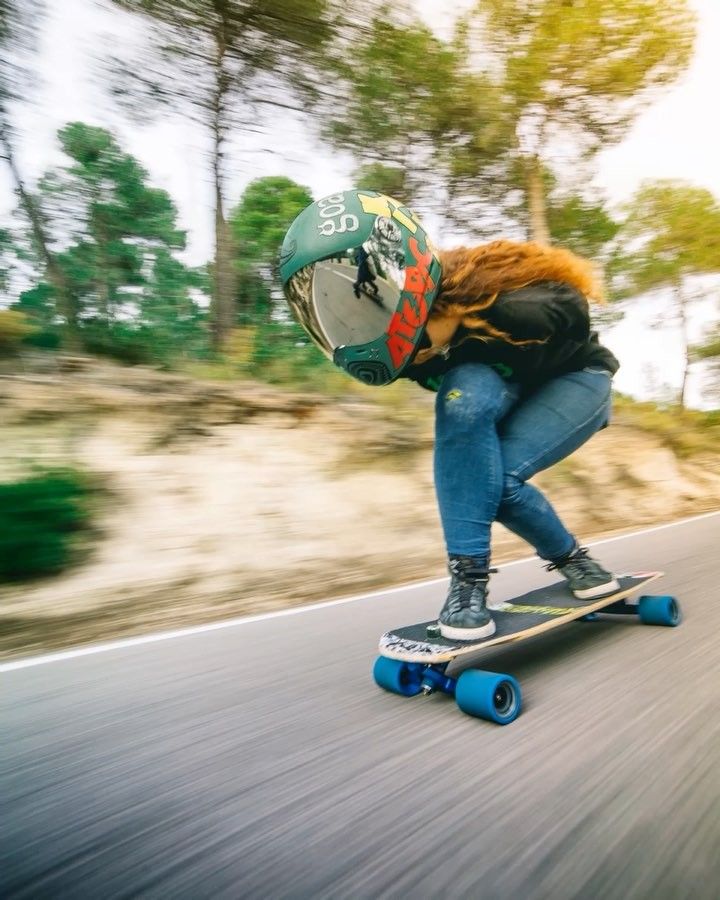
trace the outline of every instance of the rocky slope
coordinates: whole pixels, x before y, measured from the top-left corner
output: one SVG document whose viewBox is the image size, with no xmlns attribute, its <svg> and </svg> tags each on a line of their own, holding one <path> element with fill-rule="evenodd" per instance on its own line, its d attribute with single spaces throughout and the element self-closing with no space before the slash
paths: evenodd
<svg viewBox="0 0 720 900">
<path fill-rule="evenodd" d="M 0 649 L 5 655 L 224 618 L 414 579 L 443 576 L 443 553 L 431 479 L 432 396 L 409 384 L 388 395 L 370 391 L 342 401 L 287 392 L 251 383 L 202 383 L 149 370 L 69 360 L 45 370 L 0 375 L 0 418 L 5 450 L 0 477 L 12 478 L 34 463 L 73 463 L 92 471 L 105 489 L 98 515 L 98 540 L 82 564 L 60 576 L 28 584 L 0 586 Z M 586 538 L 615 530 L 667 520 L 720 507 L 720 452 L 681 460 L 657 437 L 640 430 L 623 414 L 570 459 L 538 478 L 573 529 Z M 495 545 L 495 561 L 530 552 L 521 542 L 499 528 Z"/>
</svg>

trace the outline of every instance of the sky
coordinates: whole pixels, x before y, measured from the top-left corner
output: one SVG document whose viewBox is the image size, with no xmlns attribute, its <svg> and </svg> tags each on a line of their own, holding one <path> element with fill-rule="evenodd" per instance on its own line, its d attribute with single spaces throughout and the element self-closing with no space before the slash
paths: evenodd
<svg viewBox="0 0 720 900">
<path fill-rule="evenodd" d="M 34 102 L 15 109 L 15 122 L 21 143 L 23 174 L 30 184 L 49 167 L 63 161 L 54 134 L 67 121 L 80 120 L 115 130 L 125 148 L 139 158 L 149 171 L 154 185 L 168 190 L 179 208 L 179 225 L 188 231 L 187 261 L 196 265 L 210 258 L 212 243 L 212 193 L 206 166 L 207 138 L 197 126 L 173 116 L 142 126 L 128 121 L 102 92 L 97 63 L 115 44 L 137 45 L 143 30 L 127 16 L 88 0 L 47 0 L 48 16 L 40 41 Z M 614 205 L 629 199 L 644 178 L 679 178 L 709 189 L 720 199 L 720 117 L 717 113 L 720 82 L 720 0 L 690 0 L 698 15 L 698 37 L 693 61 L 683 77 L 636 120 L 623 142 L 601 153 L 597 159 L 595 183 Z M 299 117 L 279 111 L 265 136 L 237 135 L 229 149 L 228 195 L 232 206 L 249 180 L 265 175 L 284 174 L 310 187 L 316 197 L 350 186 L 353 160 L 312 138 Z M 680 383 L 681 363 L 677 330 L 667 323 L 666 299 L 656 297 L 638 307 L 606 335 L 605 340 L 623 363 L 616 381 L 618 388 L 644 398 L 651 395 L 660 383 Z M 447 32 L 455 12 L 467 7 L 472 0 L 416 0 L 416 7 L 425 20 L 441 34 Z M 0 171 L 0 222 L 5 221 L 14 201 L 6 171 Z M 703 303 L 692 323 L 698 338 L 716 300 Z M 700 405 L 700 374 L 691 381 L 691 401 Z M 435 235 L 440 244 L 452 244 L 453 234 Z"/>
</svg>

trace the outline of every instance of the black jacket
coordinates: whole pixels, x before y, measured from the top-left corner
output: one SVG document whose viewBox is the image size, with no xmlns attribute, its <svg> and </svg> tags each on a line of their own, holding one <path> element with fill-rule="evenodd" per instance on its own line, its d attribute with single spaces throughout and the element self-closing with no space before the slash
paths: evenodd
<svg viewBox="0 0 720 900">
<path fill-rule="evenodd" d="M 446 355 L 437 355 L 420 365 L 411 365 L 402 374 L 431 390 L 437 390 L 443 375 L 452 368 L 466 362 L 479 362 L 493 367 L 504 379 L 521 384 L 527 393 L 554 377 L 591 366 L 602 368 L 614 375 L 620 365 L 612 353 L 600 344 L 596 332 L 591 332 L 587 299 L 575 288 L 565 283 L 545 281 L 500 294 L 490 308 L 479 315 L 496 329 L 508 333 L 514 340 L 541 339 L 543 343 L 515 346 L 499 339 L 470 337 L 479 334 L 461 326 L 455 334 Z M 430 342 L 425 333 L 418 350 L 429 347 Z"/>
</svg>

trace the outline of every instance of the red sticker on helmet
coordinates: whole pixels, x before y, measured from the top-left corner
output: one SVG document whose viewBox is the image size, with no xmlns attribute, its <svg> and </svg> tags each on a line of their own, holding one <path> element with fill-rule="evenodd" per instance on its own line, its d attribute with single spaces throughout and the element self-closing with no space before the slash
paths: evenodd
<svg viewBox="0 0 720 900">
<path fill-rule="evenodd" d="M 406 268 L 404 291 L 412 296 L 405 298 L 400 310 L 395 312 L 390 321 L 387 332 L 387 346 L 394 366 L 399 369 L 412 354 L 419 329 L 425 324 L 428 314 L 428 304 L 426 298 L 435 289 L 435 283 L 430 274 L 430 266 L 433 260 L 432 251 L 421 252 L 417 241 L 414 237 L 409 240 L 409 248 L 415 260 L 415 264 Z"/>
</svg>

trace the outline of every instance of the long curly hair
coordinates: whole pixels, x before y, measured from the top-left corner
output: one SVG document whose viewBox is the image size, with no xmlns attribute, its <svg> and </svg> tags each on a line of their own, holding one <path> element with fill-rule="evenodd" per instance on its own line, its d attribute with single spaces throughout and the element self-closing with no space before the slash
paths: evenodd
<svg viewBox="0 0 720 900">
<path fill-rule="evenodd" d="M 519 242 L 502 239 L 470 248 L 462 247 L 448 251 L 439 251 L 442 270 L 440 290 L 431 310 L 431 319 L 456 318 L 477 339 L 498 339 L 517 346 L 544 342 L 540 340 L 516 340 L 511 335 L 492 326 L 482 314 L 490 310 L 500 293 L 515 290 L 537 282 L 552 281 L 570 284 L 588 298 L 600 302 L 603 298 L 602 284 L 592 263 L 563 248 L 553 247 L 536 242 Z"/>
</svg>

